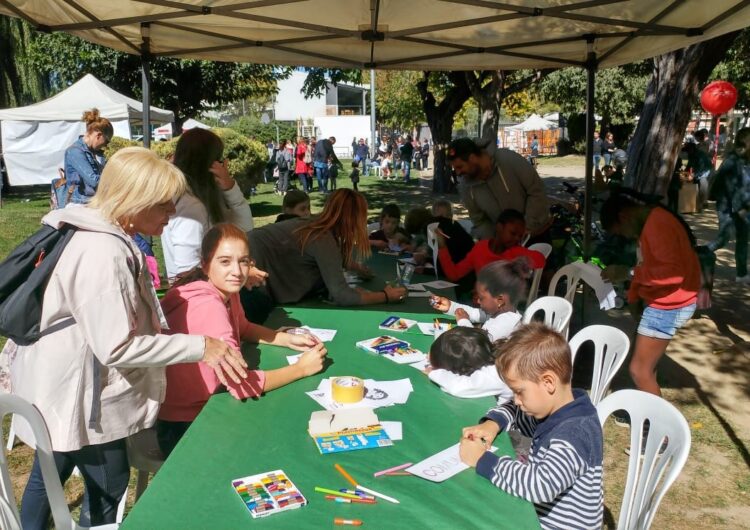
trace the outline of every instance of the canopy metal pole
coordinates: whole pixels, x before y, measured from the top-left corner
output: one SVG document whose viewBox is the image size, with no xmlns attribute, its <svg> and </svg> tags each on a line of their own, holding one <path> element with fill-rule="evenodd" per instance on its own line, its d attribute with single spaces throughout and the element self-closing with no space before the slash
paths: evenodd
<svg viewBox="0 0 750 530">
<path fill-rule="evenodd" d="M 595 108 L 595 76 L 597 68 L 597 61 L 596 54 L 593 49 L 594 37 L 587 37 L 587 59 L 586 63 L 587 77 L 586 108 L 586 145 L 585 178 L 584 223 L 583 258 L 586 263 L 591 259 L 591 242 L 592 202 L 594 169 L 593 162 L 593 138 L 595 126 L 594 112 Z"/>
<path fill-rule="evenodd" d="M 141 54 L 142 78 L 142 103 L 143 143 L 144 147 L 149 148 L 151 139 L 150 120 L 150 83 L 151 79 L 150 72 L 150 23 L 141 23 L 141 30 L 142 41 Z"/>
<path fill-rule="evenodd" d="M 370 116 L 371 142 L 370 147 L 371 159 L 375 158 L 377 154 L 376 137 L 375 92 L 375 70 L 370 68 Z"/>
</svg>

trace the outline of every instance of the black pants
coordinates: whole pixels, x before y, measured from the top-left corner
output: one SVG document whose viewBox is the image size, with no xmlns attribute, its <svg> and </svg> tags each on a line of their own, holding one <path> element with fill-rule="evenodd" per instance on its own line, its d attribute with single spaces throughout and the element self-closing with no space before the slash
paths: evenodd
<svg viewBox="0 0 750 530">
<path fill-rule="evenodd" d="M 157 439 L 160 449 L 166 459 L 169 456 L 175 447 L 193 422 L 179 422 L 173 421 L 157 420 L 156 427 Z"/>
</svg>

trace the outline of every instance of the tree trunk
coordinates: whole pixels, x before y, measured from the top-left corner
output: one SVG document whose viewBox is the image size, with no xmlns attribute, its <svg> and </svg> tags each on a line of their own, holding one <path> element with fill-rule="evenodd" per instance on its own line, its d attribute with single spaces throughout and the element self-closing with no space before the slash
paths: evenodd
<svg viewBox="0 0 750 530">
<path fill-rule="evenodd" d="M 654 61 L 654 71 L 646 93 L 645 103 L 637 126 L 628 149 L 627 182 L 638 191 L 650 194 L 665 195 L 691 114 L 701 88 L 714 68 L 723 58 L 739 32 L 734 32 L 657 57 Z"/>
<path fill-rule="evenodd" d="M 428 83 L 430 72 L 424 72 L 423 79 L 417 83 L 417 87 L 423 100 L 423 106 L 431 132 L 434 144 L 434 158 L 433 191 L 440 192 L 448 192 L 451 187 L 451 168 L 446 159 L 445 151 L 452 138 L 452 134 L 454 117 L 471 95 L 464 76 L 462 72 L 452 72 L 448 75 L 451 85 L 441 102 L 437 104 L 435 97 L 428 89 Z"/>
</svg>

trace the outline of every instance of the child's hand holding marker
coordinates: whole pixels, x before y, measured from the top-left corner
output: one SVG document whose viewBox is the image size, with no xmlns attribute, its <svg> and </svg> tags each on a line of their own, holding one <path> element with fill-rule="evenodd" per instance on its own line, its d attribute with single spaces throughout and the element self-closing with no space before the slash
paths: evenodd
<svg viewBox="0 0 750 530">
<path fill-rule="evenodd" d="M 476 467 L 477 462 L 481 457 L 490 447 L 492 442 L 500 431 L 499 425 L 493 421 L 486 421 L 484 423 L 464 428 L 460 442 L 459 453 L 462 462 L 472 467 Z"/>
<path fill-rule="evenodd" d="M 304 352 L 298 361 L 294 366 L 298 367 L 301 371 L 302 378 L 313 375 L 321 371 L 323 367 L 324 360 L 327 354 L 327 350 L 324 343 L 320 342 L 312 348 Z"/>
<path fill-rule="evenodd" d="M 436 296 L 432 296 L 429 300 L 431 306 L 435 309 L 442 312 L 447 312 L 450 308 L 451 303 L 449 299 L 445 297 Z"/>
</svg>

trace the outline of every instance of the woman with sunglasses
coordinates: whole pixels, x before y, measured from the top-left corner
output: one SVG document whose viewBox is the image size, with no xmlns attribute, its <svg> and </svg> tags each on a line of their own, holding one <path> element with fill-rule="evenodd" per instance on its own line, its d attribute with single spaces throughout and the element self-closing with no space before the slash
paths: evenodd
<svg viewBox="0 0 750 530">
<path fill-rule="evenodd" d="M 75 141 L 66 151 L 64 157 L 64 169 L 67 182 L 72 191 L 69 197 L 71 202 L 82 204 L 88 203 L 95 194 L 98 187 L 105 160 L 102 150 L 108 145 L 113 135 L 113 126 L 109 120 L 100 116 L 99 110 L 95 108 L 84 112 L 82 120 L 86 125 L 86 132 Z"/>
</svg>

